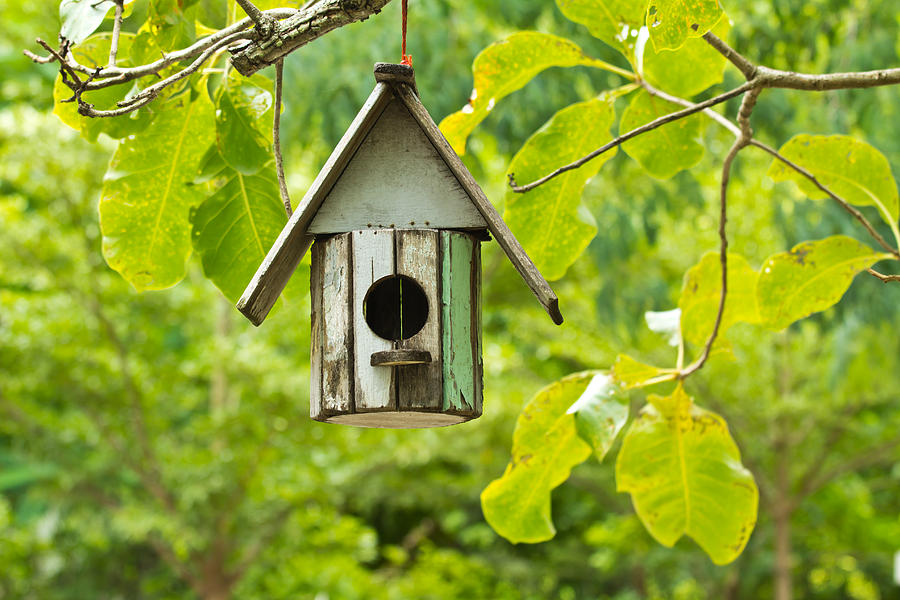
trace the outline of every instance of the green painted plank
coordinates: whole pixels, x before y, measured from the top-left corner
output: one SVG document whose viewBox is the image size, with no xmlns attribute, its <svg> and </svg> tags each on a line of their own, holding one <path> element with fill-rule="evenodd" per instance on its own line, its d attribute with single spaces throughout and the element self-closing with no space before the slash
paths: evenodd
<svg viewBox="0 0 900 600">
<path fill-rule="evenodd" d="M 443 410 L 473 410 L 475 403 L 475 369 L 472 340 L 472 292 L 471 287 L 472 277 L 473 241 L 468 235 L 445 231 L 441 231 L 442 257 L 442 352 L 444 357 L 443 366 Z"/>
</svg>

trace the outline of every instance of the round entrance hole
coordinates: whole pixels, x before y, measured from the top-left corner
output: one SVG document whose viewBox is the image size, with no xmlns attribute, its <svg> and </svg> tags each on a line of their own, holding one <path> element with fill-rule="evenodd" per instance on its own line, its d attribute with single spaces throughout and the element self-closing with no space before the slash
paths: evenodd
<svg viewBox="0 0 900 600">
<path fill-rule="evenodd" d="M 425 292 L 415 280 L 403 275 L 393 275 L 375 282 L 368 291 L 364 300 L 363 309 L 366 322 L 372 331 L 381 338 L 392 341 L 407 340 L 422 330 L 428 318 L 428 301 Z"/>
</svg>

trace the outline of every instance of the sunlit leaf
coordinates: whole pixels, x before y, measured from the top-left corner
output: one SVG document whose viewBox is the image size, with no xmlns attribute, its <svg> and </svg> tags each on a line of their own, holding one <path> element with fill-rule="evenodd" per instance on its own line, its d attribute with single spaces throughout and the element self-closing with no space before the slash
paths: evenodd
<svg viewBox="0 0 900 600">
<path fill-rule="evenodd" d="M 680 385 L 670 397 L 649 396 L 647 405 L 627 431 L 617 458 L 616 474 L 618 492 L 630 492 L 636 512 L 651 535 L 663 545 L 671 547 L 683 534 L 692 537 L 716 564 L 727 564 L 742 553 L 756 523 L 758 503 L 758 491 L 752 475 L 740 462 L 740 454 L 724 420 L 718 415 L 696 406 Z"/>
<path fill-rule="evenodd" d="M 597 374 L 576 402 L 566 412 L 575 416 L 576 430 L 583 440 L 591 445 L 598 460 L 602 461 L 612 446 L 621 430 L 627 422 L 630 406 L 628 398 L 608 374 Z"/>
<path fill-rule="evenodd" d="M 682 310 L 681 319 L 681 330 L 685 340 L 692 343 L 705 343 L 712 331 L 720 302 L 722 273 L 719 253 L 711 252 L 704 255 L 699 263 L 690 269 L 685 275 L 679 306 Z M 742 255 L 728 253 L 728 289 L 725 308 L 719 330 L 719 335 L 723 335 L 735 322 L 755 323 L 759 321 L 756 294 L 757 274 Z"/>
<path fill-rule="evenodd" d="M 720 19 L 724 13 L 719 0 L 650 0 L 647 9 L 647 23 L 650 33 L 650 38 L 656 50 L 680 48 L 688 38 L 701 36 L 710 30 Z"/>
<path fill-rule="evenodd" d="M 676 50 L 662 49 L 657 51 L 649 44 L 645 46 L 643 56 L 643 73 L 649 83 L 676 96 L 690 97 L 722 81 L 727 59 L 701 38 L 688 38 L 682 46 Z M 728 18 L 722 18 L 712 31 L 722 39 L 726 38 L 731 27 Z"/>
<path fill-rule="evenodd" d="M 896 229 L 900 207 L 897 185 L 886 157 L 875 148 L 865 142 L 843 135 L 828 136 L 801 134 L 791 139 L 780 149 L 780 153 L 788 159 L 810 171 L 827 188 L 851 204 L 862 206 L 875 206 L 884 221 Z M 769 168 L 768 174 L 776 181 L 794 181 L 807 196 L 816 199 L 823 199 L 829 197 L 808 179 L 776 158 Z"/>
<path fill-rule="evenodd" d="M 571 375 L 539 391 L 519 416 L 514 434 L 511 461 L 502 477 L 492 482 L 481 494 L 482 509 L 486 520 L 496 532 L 513 543 L 525 542 L 534 543 L 550 539 L 556 534 L 551 517 L 551 491 L 567 479 L 572 468 L 591 456 L 591 449 L 579 436 L 576 430 L 574 416 L 566 412 L 582 394 L 598 372 L 593 371 Z"/>
<path fill-rule="evenodd" d="M 627 154 L 639 162 L 648 173 L 660 179 L 670 178 L 679 171 L 694 166 L 703 157 L 704 147 L 700 142 L 702 120 L 696 114 L 665 125 L 641 135 L 623 144 L 623 148 Z M 645 90 L 640 90 L 634 97 L 622 116 L 619 129 L 620 133 L 624 133 L 650 122 L 667 114 L 678 111 L 684 108 L 648 94 Z"/>
<path fill-rule="evenodd" d="M 248 80 L 231 78 L 220 94 L 217 104 L 216 123 L 217 144 L 220 153 L 230 167 L 245 175 L 252 175 L 273 159 L 272 148 L 271 115 L 273 97 L 270 91 L 261 86 L 257 79 Z"/>
<path fill-rule="evenodd" d="M 781 330 L 795 321 L 828 308 L 837 303 L 849 287 L 857 273 L 884 258 L 892 258 L 889 254 L 875 252 L 869 247 L 847 236 L 833 236 L 822 240 L 802 242 L 788 252 L 773 255 L 765 262 L 759 276 L 757 299 L 762 323 L 770 329 Z"/>
<path fill-rule="evenodd" d="M 629 0 L 556 0 L 557 5 L 562 13 L 569 19 L 587 27 L 591 34 L 623 53 L 630 62 L 634 63 L 635 47 L 639 31 L 644 24 L 645 16 L 645 7 L 642 3 Z"/>
<path fill-rule="evenodd" d="M 231 302 L 236 302 L 258 268 L 286 222 L 287 217 L 281 200 L 273 162 L 255 174 L 247 176 L 232 170 L 225 171 L 225 183 L 198 207 L 192 218 L 192 237 L 194 249 L 201 258 L 204 272 Z"/>
<path fill-rule="evenodd" d="M 671 369 L 666 369 L 642 363 L 627 355 L 620 354 L 617 357 L 612 369 L 611 375 L 616 382 L 628 389 L 637 387 L 641 387 L 651 380 L 667 375 L 671 375 L 672 380 L 675 376 Z"/>
<path fill-rule="evenodd" d="M 75 45 L 79 44 L 89 37 L 102 23 L 106 15 L 116 4 L 111 0 L 62 0 L 59 7 L 59 14 L 61 22 L 60 36 Z"/>
<path fill-rule="evenodd" d="M 159 113 L 154 122 L 142 133 L 120 142 L 104 179 L 100 203 L 100 219 L 103 238 L 103 254 L 111 268 L 117 271 L 139 291 L 169 287 L 181 280 L 185 272 L 185 263 L 191 252 L 189 210 L 203 199 L 202 190 L 190 184 L 195 177 L 201 159 L 214 138 L 213 106 L 203 94 L 191 103 L 187 94 L 157 106 Z"/>
<path fill-rule="evenodd" d="M 597 228 L 594 218 L 581 202 L 584 186 L 615 153 L 615 148 L 577 169 L 567 172 L 523 195 L 508 191 L 504 218 L 543 275 L 550 280 L 561 278 L 570 266 L 582 253 L 596 234 Z M 615 117 L 613 99 L 600 98 L 575 104 L 560 111 L 528 140 L 512 160 L 509 171 L 521 185 L 530 182 L 562 166 L 581 157 L 612 139 L 609 129 Z"/>
<path fill-rule="evenodd" d="M 537 32 L 519 32 L 487 47 L 477 56 L 473 64 L 474 87 L 468 104 L 461 110 L 446 117 L 440 124 L 440 129 L 456 152 L 461 155 L 465 152 L 466 141 L 468 136 L 502 98 L 521 88 L 542 71 L 551 67 L 569 67 L 582 65 L 608 69 L 609 64 L 586 55 L 579 46 L 564 38 Z"/>
<path fill-rule="evenodd" d="M 679 346 L 681 339 L 680 325 L 681 311 L 680 307 L 667 311 L 649 311 L 645 312 L 645 320 L 649 329 L 654 332 L 666 337 L 668 344 L 674 347 Z"/>
</svg>

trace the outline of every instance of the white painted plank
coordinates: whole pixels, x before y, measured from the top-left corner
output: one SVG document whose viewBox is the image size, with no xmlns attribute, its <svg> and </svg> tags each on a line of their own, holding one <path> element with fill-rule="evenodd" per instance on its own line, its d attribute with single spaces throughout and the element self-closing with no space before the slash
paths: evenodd
<svg viewBox="0 0 900 600">
<path fill-rule="evenodd" d="M 350 261 L 351 247 L 350 233 L 327 239 L 323 245 L 322 307 L 324 315 L 323 324 L 323 367 L 322 371 L 323 389 L 322 404 L 324 411 L 342 413 L 351 411 L 353 365 L 352 364 L 353 339 L 351 326 L 353 319 L 350 310 L 353 292 Z"/>
<path fill-rule="evenodd" d="M 443 401 L 441 357 L 441 334 L 440 329 L 441 303 L 439 287 L 439 232 L 434 230 L 397 231 L 397 272 L 414 280 L 422 287 L 428 302 L 428 318 L 423 328 L 415 335 L 399 344 L 401 348 L 428 351 L 433 361 L 429 364 L 398 367 L 398 402 L 401 409 L 414 408 L 427 408 L 440 409 Z"/>
<path fill-rule="evenodd" d="M 390 230 L 352 231 L 353 265 L 353 305 L 352 320 L 354 340 L 355 384 L 355 402 L 357 411 L 396 407 L 395 391 L 393 383 L 394 367 L 371 366 L 370 362 L 372 353 L 392 349 L 392 342 L 379 337 L 369 328 L 364 315 L 364 300 L 369 289 L 374 282 L 395 273 L 394 256 L 394 232 Z"/>
<path fill-rule="evenodd" d="M 483 228 L 488 225 L 455 176 L 401 101 L 395 100 L 387 106 L 323 202 L 309 228 L 312 233 L 327 233 L 376 228 Z"/>
</svg>

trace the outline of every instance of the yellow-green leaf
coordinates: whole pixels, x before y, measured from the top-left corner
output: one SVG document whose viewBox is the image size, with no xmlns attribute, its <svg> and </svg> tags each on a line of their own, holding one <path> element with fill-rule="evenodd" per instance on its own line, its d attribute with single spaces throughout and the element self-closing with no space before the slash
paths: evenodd
<svg viewBox="0 0 900 600">
<path fill-rule="evenodd" d="M 810 171 L 823 185 L 851 204 L 862 206 L 875 206 L 883 219 L 896 231 L 900 204 L 896 182 L 886 157 L 875 148 L 865 142 L 843 135 L 830 136 L 802 134 L 791 139 L 780 149 L 780 153 L 788 159 Z M 778 159 L 774 159 L 767 173 L 776 181 L 794 181 L 806 195 L 814 199 L 823 199 L 829 197 L 811 182 Z"/>
<path fill-rule="evenodd" d="M 272 160 L 272 132 L 271 125 L 273 98 L 267 87 L 269 81 L 263 78 L 246 79 L 239 76 L 232 76 L 217 99 L 216 128 L 218 150 L 225 161 L 231 168 L 245 175 L 251 175 L 256 173 Z"/>
<path fill-rule="evenodd" d="M 719 253 L 710 251 L 702 257 L 700 262 L 689 270 L 685 275 L 679 306 L 681 310 L 681 331 L 685 340 L 692 343 L 705 343 L 712 331 L 718 310 L 721 292 L 721 277 L 722 273 Z M 728 290 L 725 307 L 718 335 L 723 335 L 732 325 L 738 322 L 755 323 L 759 321 L 756 294 L 756 288 L 758 273 L 752 268 L 744 257 L 738 254 L 728 254 Z"/>
<path fill-rule="evenodd" d="M 562 13 L 569 19 L 587 27 L 591 34 L 623 53 L 630 63 L 634 64 L 635 48 L 639 31 L 644 24 L 645 16 L 643 3 L 630 0 L 556 0 L 557 5 Z"/>
<path fill-rule="evenodd" d="M 648 173 L 660 179 L 668 179 L 681 170 L 694 166 L 703 157 L 704 147 L 699 140 L 701 132 L 702 121 L 698 115 L 692 115 L 652 130 L 624 143 L 622 147 L 627 154 L 639 162 Z M 622 115 L 619 131 L 625 133 L 665 115 L 684 108 L 653 96 L 641 89 L 634 97 Z"/>
<path fill-rule="evenodd" d="M 664 49 L 656 50 L 650 45 L 645 46 L 643 56 L 643 73 L 648 82 L 657 87 L 676 96 L 691 97 L 722 81 L 726 61 L 725 57 L 714 49 L 702 38 L 688 38 L 678 50 Z M 712 31 L 722 39 L 726 38 L 730 29 L 730 21 L 726 18 L 722 18 Z"/>
<path fill-rule="evenodd" d="M 612 369 L 612 378 L 627 389 L 642 387 L 652 380 L 668 375 L 671 377 L 668 380 L 674 380 L 675 376 L 674 370 L 670 369 L 666 369 L 642 363 L 627 355 L 620 354 L 617 357 Z"/>
<path fill-rule="evenodd" d="M 191 184 L 205 151 L 214 142 L 214 121 L 212 104 L 203 93 L 192 103 L 186 93 L 157 107 L 159 114 L 145 131 L 120 143 L 112 159 L 104 180 L 100 203 L 100 220 L 103 237 L 103 253 L 110 267 L 117 271 L 139 291 L 170 287 L 182 279 L 185 272 L 185 263 L 191 252 L 189 211 L 203 200 L 202 189 Z"/>
<path fill-rule="evenodd" d="M 271 162 L 254 175 L 245 175 L 230 169 L 226 170 L 224 183 L 198 207 L 191 220 L 193 247 L 201 258 L 204 272 L 231 302 L 236 302 L 258 268 L 286 222 L 287 218 L 281 199 L 273 163 Z"/>
<path fill-rule="evenodd" d="M 772 255 L 764 264 L 759 276 L 757 288 L 757 300 L 763 325 L 774 330 L 781 330 L 795 321 L 828 308 L 837 303 L 850 286 L 855 275 L 881 259 L 892 258 L 889 254 L 876 252 L 869 247 L 847 236 L 833 236 L 822 240 L 802 242 L 788 252 Z"/>
<path fill-rule="evenodd" d="M 575 416 L 576 430 L 583 440 L 591 445 L 598 460 L 602 461 L 612 446 L 628 419 L 630 404 L 628 398 L 609 375 L 600 373 L 594 376 L 587 388 L 567 412 Z"/>
<path fill-rule="evenodd" d="M 572 468 L 590 457 L 591 449 L 579 436 L 576 430 L 574 416 L 566 412 L 582 394 L 598 372 L 591 371 L 571 375 L 539 391 L 519 416 L 514 434 L 511 461 L 502 477 L 492 482 L 481 494 L 482 509 L 486 520 L 497 533 L 513 543 L 535 543 L 550 539 L 556 534 L 551 517 L 551 491 L 567 479 Z"/>
<path fill-rule="evenodd" d="M 529 31 L 514 34 L 485 48 L 476 58 L 473 64 L 474 87 L 468 104 L 461 110 L 446 117 L 440 124 L 440 129 L 457 153 L 464 154 L 467 137 L 502 98 L 521 88 L 542 71 L 551 67 L 569 67 L 581 65 L 607 69 L 613 67 L 604 62 L 586 55 L 579 46 L 564 38 L 539 32 Z"/>
<path fill-rule="evenodd" d="M 521 242 L 540 271 L 550 280 L 561 278 L 569 267 L 582 253 L 596 234 L 597 228 L 594 218 L 581 202 L 584 186 L 614 154 L 613 149 L 580 168 L 567 172 L 523 195 L 508 191 L 504 218 L 515 235 Z M 605 97 L 574 104 L 561 110 L 526 142 L 510 163 L 509 171 L 520 184 L 528 183 L 588 153 L 612 139 L 609 129 L 615 117 L 613 99 Z"/>
<path fill-rule="evenodd" d="M 740 453 L 722 417 L 695 405 L 679 385 L 670 397 L 648 396 L 649 403 L 627 431 L 616 464 L 617 491 L 630 493 L 637 514 L 651 535 L 663 545 L 670 547 L 684 534 L 696 541 L 716 564 L 727 564 L 740 555 L 752 532 L 757 518 L 758 492 L 753 476 L 740 462 Z"/>
<path fill-rule="evenodd" d="M 710 30 L 720 19 L 724 13 L 719 0 L 650 0 L 647 9 L 647 24 L 653 45 L 656 50 L 680 48 L 689 37 L 700 37 Z"/>
</svg>

